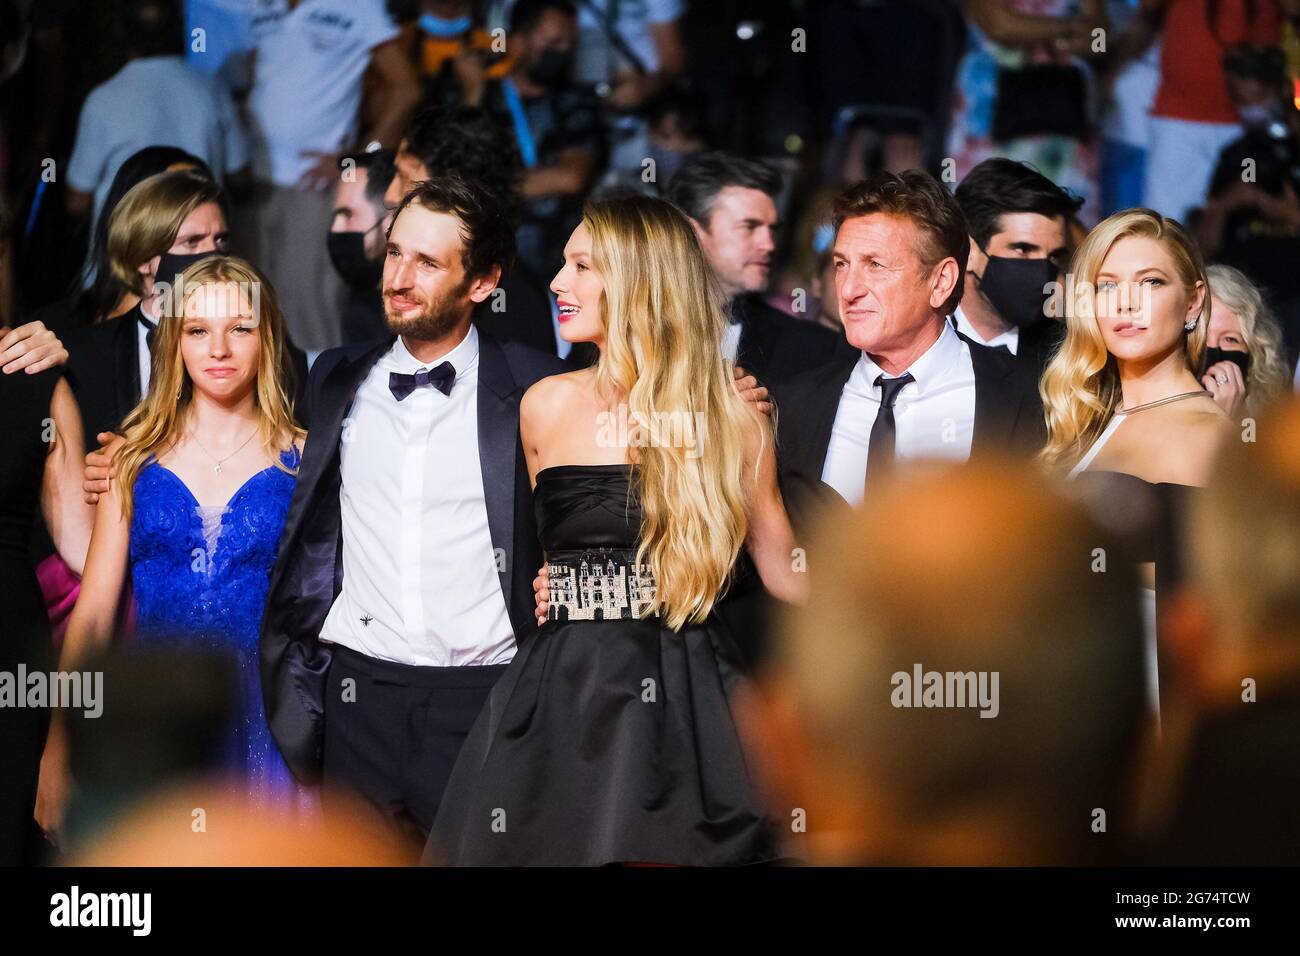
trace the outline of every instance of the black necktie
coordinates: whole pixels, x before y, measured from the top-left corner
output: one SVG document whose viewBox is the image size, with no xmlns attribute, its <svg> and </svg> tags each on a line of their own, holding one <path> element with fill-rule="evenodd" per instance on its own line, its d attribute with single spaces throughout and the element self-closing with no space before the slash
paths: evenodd
<svg viewBox="0 0 1300 956">
<path fill-rule="evenodd" d="M 897 378 L 887 378 L 882 374 L 877 377 L 874 384 L 881 389 L 881 404 L 870 432 L 867 469 L 864 488 L 869 488 L 874 477 L 878 478 L 889 470 L 895 458 L 896 430 L 894 407 L 898 394 L 905 385 L 915 380 L 909 372 Z"/>
<path fill-rule="evenodd" d="M 445 395 L 449 395 L 457 372 L 449 362 L 444 362 L 432 369 L 422 369 L 413 374 L 391 372 L 389 380 L 389 389 L 397 401 L 402 401 L 417 388 L 432 385 Z"/>
<path fill-rule="evenodd" d="M 157 331 L 157 323 L 151 321 L 141 312 L 136 312 L 140 322 L 146 329 L 146 344 L 151 353 L 155 342 Z"/>
</svg>

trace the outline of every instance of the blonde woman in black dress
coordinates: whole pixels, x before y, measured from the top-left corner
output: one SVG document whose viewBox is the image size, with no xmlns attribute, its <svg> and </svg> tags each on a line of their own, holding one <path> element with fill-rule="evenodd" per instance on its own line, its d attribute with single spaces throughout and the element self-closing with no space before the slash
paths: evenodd
<svg viewBox="0 0 1300 956">
<path fill-rule="evenodd" d="M 768 420 L 739 394 L 720 347 L 725 321 L 721 294 L 689 220 L 664 200 L 636 197 L 593 203 L 566 245 L 564 266 L 553 281 L 564 338 L 595 343 L 601 354 L 595 367 L 542 379 L 521 400 L 520 427 L 551 584 L 550 621 L 524 645 L 496 686 L 462 750 L 425 850 L 427 861 L 457 864 L 744 864 L 770 860 L 778 852 L 733 720 L 732 700 L 743 683 L 735 640 L 712 614 L 743 548 L 748 550 L 768 591 L 778 598 L 799 603 L 807 588 L 776 482 L 773 440 Z"/>
</svg>

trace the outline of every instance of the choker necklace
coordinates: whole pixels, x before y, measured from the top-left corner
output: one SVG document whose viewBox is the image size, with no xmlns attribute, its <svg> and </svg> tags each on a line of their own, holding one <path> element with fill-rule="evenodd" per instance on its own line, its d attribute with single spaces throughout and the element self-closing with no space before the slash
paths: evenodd
<svg viewBox="0 0 1300 956">
<path fill-rule="evenodd" d="M 1126 409 L 1121 407 L 1115 413 L 1125 415 L 1135 413 L 1139 411 L 1163 405 L 1196 396 L 1210 394 L 1206 389 L 1198 390 L 1179 394 Z"/>
</svg>

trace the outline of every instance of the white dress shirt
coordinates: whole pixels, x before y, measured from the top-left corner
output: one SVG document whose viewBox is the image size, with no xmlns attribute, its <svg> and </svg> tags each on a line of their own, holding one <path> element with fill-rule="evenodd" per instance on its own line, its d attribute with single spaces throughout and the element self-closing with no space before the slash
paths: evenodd
<svg viewBox="0 0 1300 956">
<path fill-rule="evenodd" d="M 895 459 L 941 458 L 962 461 L 969 459 L 972 445 L 975 407 L 975 380 L 969 347 L 946 322 L 937 341 L 906 370 L 916 380 L 902 387 L 895 401 L 896 438 Z M 852 505 L 862 501 L 867 470 L 870 433 L 880 407 L 881 389 L 874 383 L 880 374 L 893 379 L 864 352 L 860 357 L 842 391 L 821 477 Z"/>
<path fill-rule="evenodd" d="M 148 328 L 136 317 L 135 321 L 137 337 L 137 355 L 139 374 L 139 380 L 141 385 L 140 394 L 141 399 L 147 395 L 151 377 L 151 351 L 147 342 Z"/>
<path fill-rule="evenodd" d="M 1012 355 L 1016 355 L 1019 342 L 1019 329 L 1014 326 L 1007 331 L 987 340 L 976 330 L 964 313 L 959 305 L 955 311 L 953 317 L 956 323 L 956 329 L 963 334 L 977 343 L 993 348 L 1005 346 Z"/>
<path fill-rule="evenodd" d="M 742 324 L 738 321 L 729 321 L 724 329 L 722 340 L 722 350 L 724 358 L 734 365 L 737 361 L 742 333 Z"/>
<path fill-rule="evenodd" d="M 465 339 L 443 358 L 429 364 L 418 361 L 399 338 L 362 382 L 341 434 L 341 509 L 344 583 L 322 627 L 321 640 L 340 644 L 374 658 L 421 666 L 493 665 L 508 662 L 515 653 L 515 639 L 497 571 L 497 564 L 489 529 L 479 452 L 477 402 L 479 338 L 473 325 Z M 390 372 L 409 374 L 439 365 L 449 361 L 457 373 L 449 396 L 431 386 L 419 387 L 399 403 L 388 388 Z"/>
<path fill-rule="evenodd" d="M 143 399 L 148 393 L 151 377 L 151 350 L 149 346 L 147 337 L 150 330 L 136 314 L 135 319 L 137 338 L 137 358 L 139 371 L 140 391 L 140 398 Z M 161 318 L 161 314 L 152 314 L 146 310 L 142 302 L 140 308 L 140 313 L 157 327 Z M 158 300 L 154 300 L 154 308 L 159 309 Z"/>
</svg>

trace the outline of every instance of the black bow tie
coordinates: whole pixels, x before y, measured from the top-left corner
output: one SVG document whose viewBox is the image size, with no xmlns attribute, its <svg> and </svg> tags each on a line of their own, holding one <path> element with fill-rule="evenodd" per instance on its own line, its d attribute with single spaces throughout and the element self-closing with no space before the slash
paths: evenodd
<svg viewBox="0 0 1300 956">
<path fill-rule="evenodd" d="M 390 372 L 389 389 L 397 401 L 402 401 L 417 388 L 432 385 L 445 395 L 450 395 L 456 374 L 454 367 L 448 362 L 444 362 L 432 369 L 422 369 L 413 374 Z"/>
<path fill-rule="evenodd" d="M 151 352 L 156 338 L 157 328 L 157 323 L 149 320 L 142 312 L 137 312 L 137 316 L 140 322 L 146 328 L 146 344 Z"/>
</svg>

